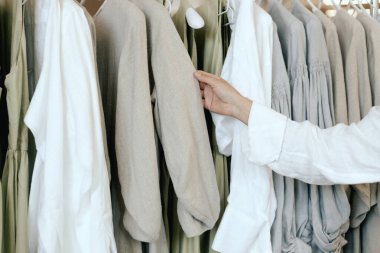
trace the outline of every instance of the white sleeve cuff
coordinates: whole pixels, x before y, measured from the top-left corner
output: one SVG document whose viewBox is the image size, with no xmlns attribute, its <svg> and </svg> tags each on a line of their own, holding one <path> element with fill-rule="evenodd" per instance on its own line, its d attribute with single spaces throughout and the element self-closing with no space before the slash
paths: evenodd
<svg viewBox="0 0 380 253">
<path fill-rule="evenodd" d="M 287 122 L 287 117 L 255 102 L 252 105 L 248 122 L 248 139 L 243 147 L 243 151 L 250 161 L 258 165 L 266 165 L 278 159 L 281 153 Z"/>
</svg>

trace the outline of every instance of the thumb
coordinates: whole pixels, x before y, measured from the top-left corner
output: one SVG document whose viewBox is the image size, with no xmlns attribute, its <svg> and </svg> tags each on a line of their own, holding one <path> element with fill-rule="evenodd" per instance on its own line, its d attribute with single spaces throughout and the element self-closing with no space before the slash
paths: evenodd
<svg viewBox="0 0 380 253">
<path fill-rule="evenodd" d="M 206 72 L 197 70 L 194 74 L 195 78 L 200 82 L 205 83 L 211 86 L 211 87 L 215 87 L 216 84 L 219 80 L 220 79 L 216 76 Z"/>
</svg>

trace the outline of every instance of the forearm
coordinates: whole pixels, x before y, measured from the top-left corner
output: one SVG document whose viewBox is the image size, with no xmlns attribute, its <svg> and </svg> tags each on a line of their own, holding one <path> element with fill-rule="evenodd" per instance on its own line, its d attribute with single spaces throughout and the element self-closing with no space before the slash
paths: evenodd
<svg viewBox="0 0 380 253">
<path fill-rule="evenodd" d="M 237 99 L 237 100 L 231 107 L 231 116 L 239 120 L 245 124 L 248 125 L 248 122 L 251 109 L 253 105 L 253 101 L 245 97 L 241 96 Z"/>
<path fill-rule="evenodd" d="M 362 122 L 348 126 L 340 125 L 327 129 L 321 129 L 306 121 L 302 123 L 292 121 L 268 108 L 255 103 L 248 120 L 249 136 L 249 158 L 252 162 L 264 165 L 268 165 L 279 174 L 299 179 L 312 184 L 348 184 L 367 183 L 380 181 L 380 162 L 379 158 L 380 150 L 379 137 L 380 111 L 372 111 Z"/>
</svg>

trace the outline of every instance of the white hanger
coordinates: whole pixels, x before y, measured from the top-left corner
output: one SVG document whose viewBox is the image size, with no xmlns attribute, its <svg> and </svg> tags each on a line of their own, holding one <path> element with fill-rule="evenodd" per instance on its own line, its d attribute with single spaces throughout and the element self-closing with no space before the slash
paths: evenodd
<svg viewBox="0 0 380 253">
<path fill-rule="evenodd" d="M 370 8 L 374 8 L 374 7 L 370 0 L 366 0 L 366 1 L 370 7 Z M 361 2 L 361 1 L 360 0 L 360 2 Z"/>
<path fill-rule="evenodd" d="M 181 2 L 181 0 L 165 0 L 165 5 L 167 8 L 170 16 L 172 17 L 176 14 L 179 9 Z"/>
<path fill-rule="evenodd" d="M 312 1 L 313 0 L 307 0 L 308 3 L 311 7 L 313 12 L 317 11 L 318 9 L 314 4 Z"/>
<path fill-rule="evenodd" d="M 332 2 L 336 10 L 340 10 L 341 9 L 340 5 L 340 1 L 338 6 L 338 4 L 336 4 L 335 0 L 332 0 Z M 323 1 L 324 0 L 322 0 L 322 1 Z"/>
<path fill-rule="evenodd" d="M 171 16 L 172 8 L 172 0 L 167 0 L 166 2 L 165 0 L 165 5 L 167 5 L 168 11 L 170 16 Z"/>
<path fill-rule="evenodd" d="M 191 28 L 195 29 L 199 29 L 203 27 L 204 27 L 205 23 L 203 18 L 200 15 L 194 8 L 190 7 L 186 10 L 186 14 L 185 14 L 187 22 Z"/>
<path fill-rule="evenodd" d="M 229 12 L 229 11 L 234 12 L 234 10 L 231 6 L 230 4 L 230 0 L 227 0 L 225 8 L 225 10 L 219 13 L 218 12 L 218 16 L 220 16 Z M 225 24 L 223 25 L 225 26 L 231 25 L 235 22 L 229 22 Z"/>
<path fill-rule="evenodd" d="M 323 0 L 320 0 L 317 6 L 317 7 L 320 11 L 321 7 L 325 4 L 323 4 Z"/>
<path fill-rule="evenodd" d="M 358 3 L 359 7 L 362 11 L 366 11 L 366 10 L 362 4 L 361 0 L 358 0 Z"/>
<path fill-rule="evenodd" d="M 349 0 L 349 5 L 355 10 L 359 13 L 360 12 L 362 11 L 351 1 L 353 0 Z"/>
<path fill-rule="evenodd" d="M 102 4 L 97 11 L 94 16 L 95 17 L 99 15 L 105 5 L 108 0 L 104 0 Z M 87 0 L 83 0 L 81 1 L 85 1 Z"/>
<path fill-rule="evenodd" d="M 228 11 L 232 9 L 230 5 L 230 0 L 227 0 L 226 6 L 225 10 L 219 13 L 218 12 L 218 16 L 220 16 L 227 13 Z"/>
<path fill-rule="evenodd" d="M 358 0 L 358 4 L 360 8 L 362 11 L 363 12 L 370 16 L 371 16 L 364 7 L 362 3 L 362 0 Z M 371 5 L 370 6 L 371 8 Z"/>
</svg>

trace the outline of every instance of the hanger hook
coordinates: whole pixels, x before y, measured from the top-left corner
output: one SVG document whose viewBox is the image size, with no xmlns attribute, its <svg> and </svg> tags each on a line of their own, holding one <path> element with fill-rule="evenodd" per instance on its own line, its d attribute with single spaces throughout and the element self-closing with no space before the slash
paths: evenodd
<svg viewBox="0 0 380 253">
<path fill-rule="evenodd" d="M 223 11 L 219 13 L 218 12 L 218 16 L 220 16 L 226 13 L 231 9 L 230 4 L 230 0 L 227 0 L 226 5 L 226 9 Z"/>
</svg>

